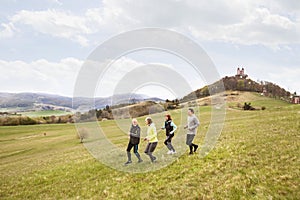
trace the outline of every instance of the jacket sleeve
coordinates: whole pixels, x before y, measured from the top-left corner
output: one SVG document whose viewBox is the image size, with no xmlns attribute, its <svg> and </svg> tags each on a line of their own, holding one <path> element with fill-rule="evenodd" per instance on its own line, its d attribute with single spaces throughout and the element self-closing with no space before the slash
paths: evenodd
<svg viewBox="0 0 300 200">
<path fill-rule="evenodd" d="M 133 130 L 131 127 L 130 132 L 130 136 L 136 137 L 140 137 L 140 127 L 137 127 L 136 132 L 133 132 Z"/>
<path fill-rule="evenodd" d="M 150 128 L 148 136 L 146 138 L 149 140 L 151 140 L 157 136 L 157 134 L 155 130 L 155 127 L 151 127 L 150 125 L 149 129 Z"/>
<path fill-rule="evenodd" d="M 196 129 L 200 124 L 200 123 L 197 117 L 194 117 L 193 122 L 194 120 L 194 125 L 189 127 L 187 127 L 191 130 Z"/>
<path fill-rule="evenodd" d="M 173 130 L 169 133 L 173 134 L 177 129 L 177 127 L 173 121 L 172 120 L 171 125 L 173 128 Z"/>
<path fill-rule="evenodd" d="M 140 137 L 140 127 L 138 127 L 137 131 L 137 135 L 139 139 Z"/>
</svg>

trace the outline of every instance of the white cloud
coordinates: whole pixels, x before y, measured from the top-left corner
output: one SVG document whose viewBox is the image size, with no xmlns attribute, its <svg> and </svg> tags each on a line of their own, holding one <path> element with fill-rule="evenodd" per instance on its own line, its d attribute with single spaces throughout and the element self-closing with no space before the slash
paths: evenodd
<svg viewBox="0 0 300 200">
<path fill-rule="evenodd" d="M 66 58 L 56 62 L 50 62 L 44 59 L 40 59 L 32 62 L 16 61 L 8 61 L 0 60 L 0 71 L 6 75 L 2 77 L 0 81 L 0 92 L 39 92 L 57 94 L 67 96 L 73 96 L 74 86 L 80 69 L 84 62 L 74 58 Z M 133 59 L 126 57 L 122 57 L 111 64 L 102 77 L 99 77 L 98 87 L 91 85 L 88 87 L 96 87 L 95 96 L 109 96 L 114 94 L 115 88 L 123 77 L 138 67 L 146 65 L 145 63 L 139 62 Z M 151 96 L 159 95 L 156 90 L 146 93 Z M 94 66 L 90 65 L 90 70 L 93 70 L 93 67 L 99 67 L 99 64 L 93 62 Z M 172 66 L 158 63 L 155 64 L 162 65 L 172 68 Z"/>
<path fill-rule="evenodd" d="M 141 62 L 137 62 L 137 61 L 130 58 L 124 57 L 120 58 L 114 62 L 110 61 L 112 62 L 108 69 L 105 72 L 99 81 L 96 93 L 96 96 L 109 96 L 113 95 L 115 87 L 116 87 L 118 83 L 122 78 L 123 77 L 132 70 L 140 66 L 145 65 L 145 64 Z"/>
<path fill-rule="evenodd" d="M 297 91 L 298 94 L 299 90 L 299 81 L 295 81 L 298 80 L 299 80 L 300 72 L 300 68 L 294 67 L 296 68 L 285 67 L 281 67 L 276 70 L 277 71 L 276 73 L 272 72 L 270 72 L 268 73 L 268 77 L 274 82 L 280 86 L 283 87 L 291 92 L 293 92 Z"/>
<path fill-rule="evenodd" d="M 59 0 L 47 0 L 51 3 L 56 4 L 60 6 L 63 5 L 61 1 Z"/>
<path fill-rule="evenodd" d="M 5 92 L 24 92 L 28 91 L 37 92 L 45 92 L 64 95 L 71 96 L 73 92 L 74 83 L 78 72 L 83 62 L 83 61 L 73 58 L 67 58 L 60 60 L 60 62 L 50 62 L 44 59 L 40 59 L 29 63 L 22 61 L 8 61 L 0 60 L 0 69 L 1 73 L 5 74 L 0 81 L 0 91 Z"/>
<path fill-rule="evenodd" d="M 143 77 L 146 79 L 150 77 L 153 82 L 144 82 L 148 87 L 141 89 L 141 85 L 136 85 L 136 89 L 140 88 L 139 92 L 141 92 L 150 96 L 154 96 L 162 98 L 171 98 L 171 100 L 173 96 L 170 92 L 161 92 L 167 89 L 163 87 L 175 88 L 181 88 L 181 85 L 183 85 L 180 95 L 185 95 L 192 91 L 204 86 L 203 80 L 198 80 L 201 78 L 195 74 L 197 73 L 190 64 L 180 65 L 166 64 L 161 60 L 154 62 L 140 62 L 130 57 L 125 56 L 118 59 L 111 63 L 111 64 L 100 79 L 96 91 L 96 96 L 110 96 L 114 94 L 114 92 L 120 93 L 129 93 L 133 92 L 131 83 L 128 83 L 128 85 L 124 85 L 124 79 L 139 79 L 139 77 Z M 177 86 L 173 85 L 164 86 L 160 85 L 166 80 L 169 80 L 170 82 L 174 82 L 184 80 L 186 81 Z M 162 71 L 151 71 L 149 74 L 149 68 L 146 66 L 157 66 L 163 69 Z M 165 73 L 165 68 L 168 68 L 169 73 L 167 76 Z M 190 86 L 188 91 L 186 85 Z M 179 80 L 177 77 L 181 77 Z M 152 87 L 152 90 L 148 89 Z M 161 77 L 165 77 L 161 79 Z"/>
<path fill-rule="evenodd" d="M 281 45 L 300 44 L 300 21 L 293 21 L 287 17 L 276 14 L 271 13 L 267 8 L 255 8 L 246 10 L 247 15 L 243 16 L 242 21 L 240 22 L 228 24 L 213 24 L 213 26 L 205 25 L 201 28 L 192 24 L 188 27 L 193 36 L 202 40 L 218 41 L 222 41 L 237 44 L 251 45 L 256 44 L 268 46 L 273 48 Z"/>
<path fill-rule="evenodd" d="M 8 23 L 8 24 L 3 23 L 2 22 L 1 27 L 3 27 L 2 31 L 0 28 L 0 39 L 3 38 L 9 38 L 13 37 L 16 30 L 16 29 L 12 23 Z"/>
<path fill-rule="evenodd" d="M 267 71 L 279 65 L 288 68 L 296 68 L 297 60 L 296 56 L 300 42 L 300 5 L 298 0 L 276 0 L 258 0 L 246 1 L 234 0 L 230 1 L 214 0 L 209 1 L 201 0 L 167 0 L 163 1 L 157 0 L 150 1 L 144 0 L 137 1 L 129 0 L 124 1 L 114 0 L 103 0 L 100 7 L 92 8 L 80 7 L 80 14 L 75 6 L 70 10 L 63 10 L 64 5 L 58 0 L 47 0 L 57 5 L 53 9 L 37 10 L 33 6 L 32 10 L 16 10 L 6 19 L 1 19 L 0 32 L 0 41 L 18 36 L 19 45 L 27 44 L 36 39 L 40 35 L 44 36 L 40 38 L 47 44 L 49 37 L 62 38 L 84 46 L 88 46 L 96 44 L 110 36 L 123 31 L 144 27 L 160 27 L 176 30 L 203 41 L 211 41 L 203 44 L 214 47 L 211 54 L 218 52 L 226 57 L 227 61 L 230 60 L 230 66 L 234 66 L 238 63 L 247 65 L 247 57 L 253 61 L 248 66 L 256 66 Z M 72 89 L 76 74 L 82 61 L 72 58 L 52 62 L 42 59 L 29 62 L 0 60 L 1 73 L 8 75 L 2 77 L 0 91 L 42 91 L 72 94 Z M 287 72 L 279 67 L 273 74 L 259 76 L 260 72 L 254 75 L 259 78 L 268 78 L 272 81 L 285 84 L 290 87 L 295 89 L 298 78 L 291 73 L 299 75 L 299 70 Z M 124 69 L 128 70 L 135 66 L 144 63 L 126 58 L 122 58 L 115 62 L 119 65 L 113 73 L 117 77 L 110 77 L 108 81 L 112 82 L 118 79 L 118 73 L 125 73 Z M 251 48 L 253 52 L 239 52 L 236 57 L 225 49 L 215 49 L 215 47 L 224 47 L 223 41 L 242 49 Z M 266 61 L 259 52 L 266 53 L 263 46 L 282 50 L 286 55 L 273 54 L 279 59 L 273 59 L 269 56 Z M 276 72 L 285 76 L 284 80 L 292 80 L 290 85 L 280 81 L 280 77 L 276 77 Z M 68 56 L 71 46 L 65 47 L 67 53 L 58 57 Z M 20 52 L 19 47 L 12 42 L 12 49 Z M 266 63 L 259 63 L 255 56 L 261 57 Z M 26 53 L 25 58 L 30 61 L 35 54 L 31 57 Z M 277 64 L 276 60 L 282 60 L 282 65 Z M 72 49 L 72 53 L 78 53 L 77 49 Z M 254 46 L 249 48 L 238 44 Z M 218 61 L 221 66 L 226 64 Z M 14 55 L 19 56 L 16 52 Z"/>
<path fill-rule="evenodd" d="M 85 36 L 93 32 L 91 27 L 87 26 L 85 17 L 77 16 L 69 12 L 58 11 L 56 10 L 32 11 L 23 10 L 11 17 L 11 23 L 16 24 L 22 24 L 30 26 L 37 32 L 50 35 L 54 37 L 58 37 L 68 39 L 78 43 L 83 46 L 88 46 L 88 40 Z"/>
<path fill-rule="evenodd" d="M 300 17 L 297 10 L 293 10 L 288 6 L 282 6 L 288 4 L 282 1 L 277 4 L 268 0 L 262 1 L 221 1 L 217 0 L 207 1 L 190 0 L 184 1 L 141 1 L 135 4 L 133 0 L 123 1 L 110 0 L 103 2 L 104 8 L 106 15 L 101 15 L 104 21 L 114 27 L 127 30 L 131 28 L 152 26 L 159 27 L 173 28 L 184 33 L 190 33 L 195 37 L 201 40 L 208 41 L 221 41 L 239 44 L 244 44 L 248 45 L 259 44 L 272 47 L 280 45 L 300 44 Z M 279 11 L 280 6 L 284 7 Z"/>
<path fill-rule="evenodd" d="M 198 39 L 207 41 L 221 41 L 247 45 L 260 44 L 273 47 L 279 45 L 300 44 L 300 19 L 299 12 L 300 6 L 296 6 L 298 1 L 293 1 L 295 6 L 291 7 L 288 2 L 280 1 L 275 2 L 268 0 L 261 1 L 257 0 L 249 1 L 241 1 L 237 0 L 229 1 L 221 1 L 217 0 L 205 1 L 194 0 L 178 1 L 169 0 L 163 1 L 152 1 L 142 0 L 138 2 L 131 0 L 124 1 L 112 0 L 103 0 L 102 7 L 87 9 L 83 15 L 78 15 L 74 14 L 69 11 L 55 10 L 30 11 L 24 10 L 18 12 L 10 18 L 10 25 L 24 24 L 30 26 L 37 32 L 71 40 L 85 46 L 90 45 L 89 35 L 99 33 L 105 33 L 114 34 L 118 32 L 143 27 L 161 27 L 174 29 L 186 33 L 191 34 Z M 10 34 L 12 30 L 9 26 L 4 29 Z"/>
</svg>

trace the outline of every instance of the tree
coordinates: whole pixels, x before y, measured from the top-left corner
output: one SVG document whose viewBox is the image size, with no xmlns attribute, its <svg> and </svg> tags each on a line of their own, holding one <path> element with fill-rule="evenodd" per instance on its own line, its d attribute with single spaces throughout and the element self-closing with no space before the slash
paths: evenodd
<svg viewBox="0 0 300 200">
<path fill-rule="evenodd" d="M 131 98 L 131 103 L 134 104 L 137 102 L 135 98 L 133 98 L 132 100 Z"/>
<path fill-rule="evenodd" d="M 243 90 L 245 86 L 244 80 L 238 80 L 237 86 L 238 90 Z"/>
<path fill-rule="evenodd" d="M 103 110 L 109 111 L 107 112 L 111 113 L 111 110 L 109 105 L 106 105 L 105 109 Z"/>
<path fill-rule="evenodd" d="M 101 117 L 102 111 L 101 109 L 97 110 L 96 111 L 96 117 L 99 118 Z"/>
<path fill-rule="evenodd" d="M 88 132 L 86 128 L 80 128 L 78 131 L 78 136 L 80 140 L 80 143 L 83 143 L 83 140 L 87 138 L 88 138 Z"/>
<path fill-rule="evenodd" d="M 245 102 L 243 108 L 245 110 L 255 110 L 255 108 L 251 106 L 251 103 L 250 102 L 248 103 Z"/>
</svg>

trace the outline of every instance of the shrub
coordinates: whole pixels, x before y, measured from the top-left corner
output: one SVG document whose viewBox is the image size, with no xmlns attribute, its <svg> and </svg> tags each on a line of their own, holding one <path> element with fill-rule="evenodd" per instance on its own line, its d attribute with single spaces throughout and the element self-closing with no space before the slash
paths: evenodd
<svg viewBox="0 0 300 200">
<path fill-rule="evenodd" d="M 88 138 L 88 132 L 86 128 L 80 128 L 78 131 L 77 138 L 80 139 L 80 143 L 83 143 L 83 140 Z"/>
</svg>

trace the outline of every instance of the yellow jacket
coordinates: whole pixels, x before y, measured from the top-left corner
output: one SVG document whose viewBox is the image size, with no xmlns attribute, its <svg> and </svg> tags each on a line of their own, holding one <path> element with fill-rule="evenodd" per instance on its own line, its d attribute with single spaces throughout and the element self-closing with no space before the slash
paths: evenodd
<svg viewBox="0 0 300 200">
<path fill-rule="evenodd" d="M 156 142 L 158 142 L 157 133 L 156 128 L 154 123 L 152 123 L 148 126 L 146 139 L 151 143 Z"/>
</svg>

